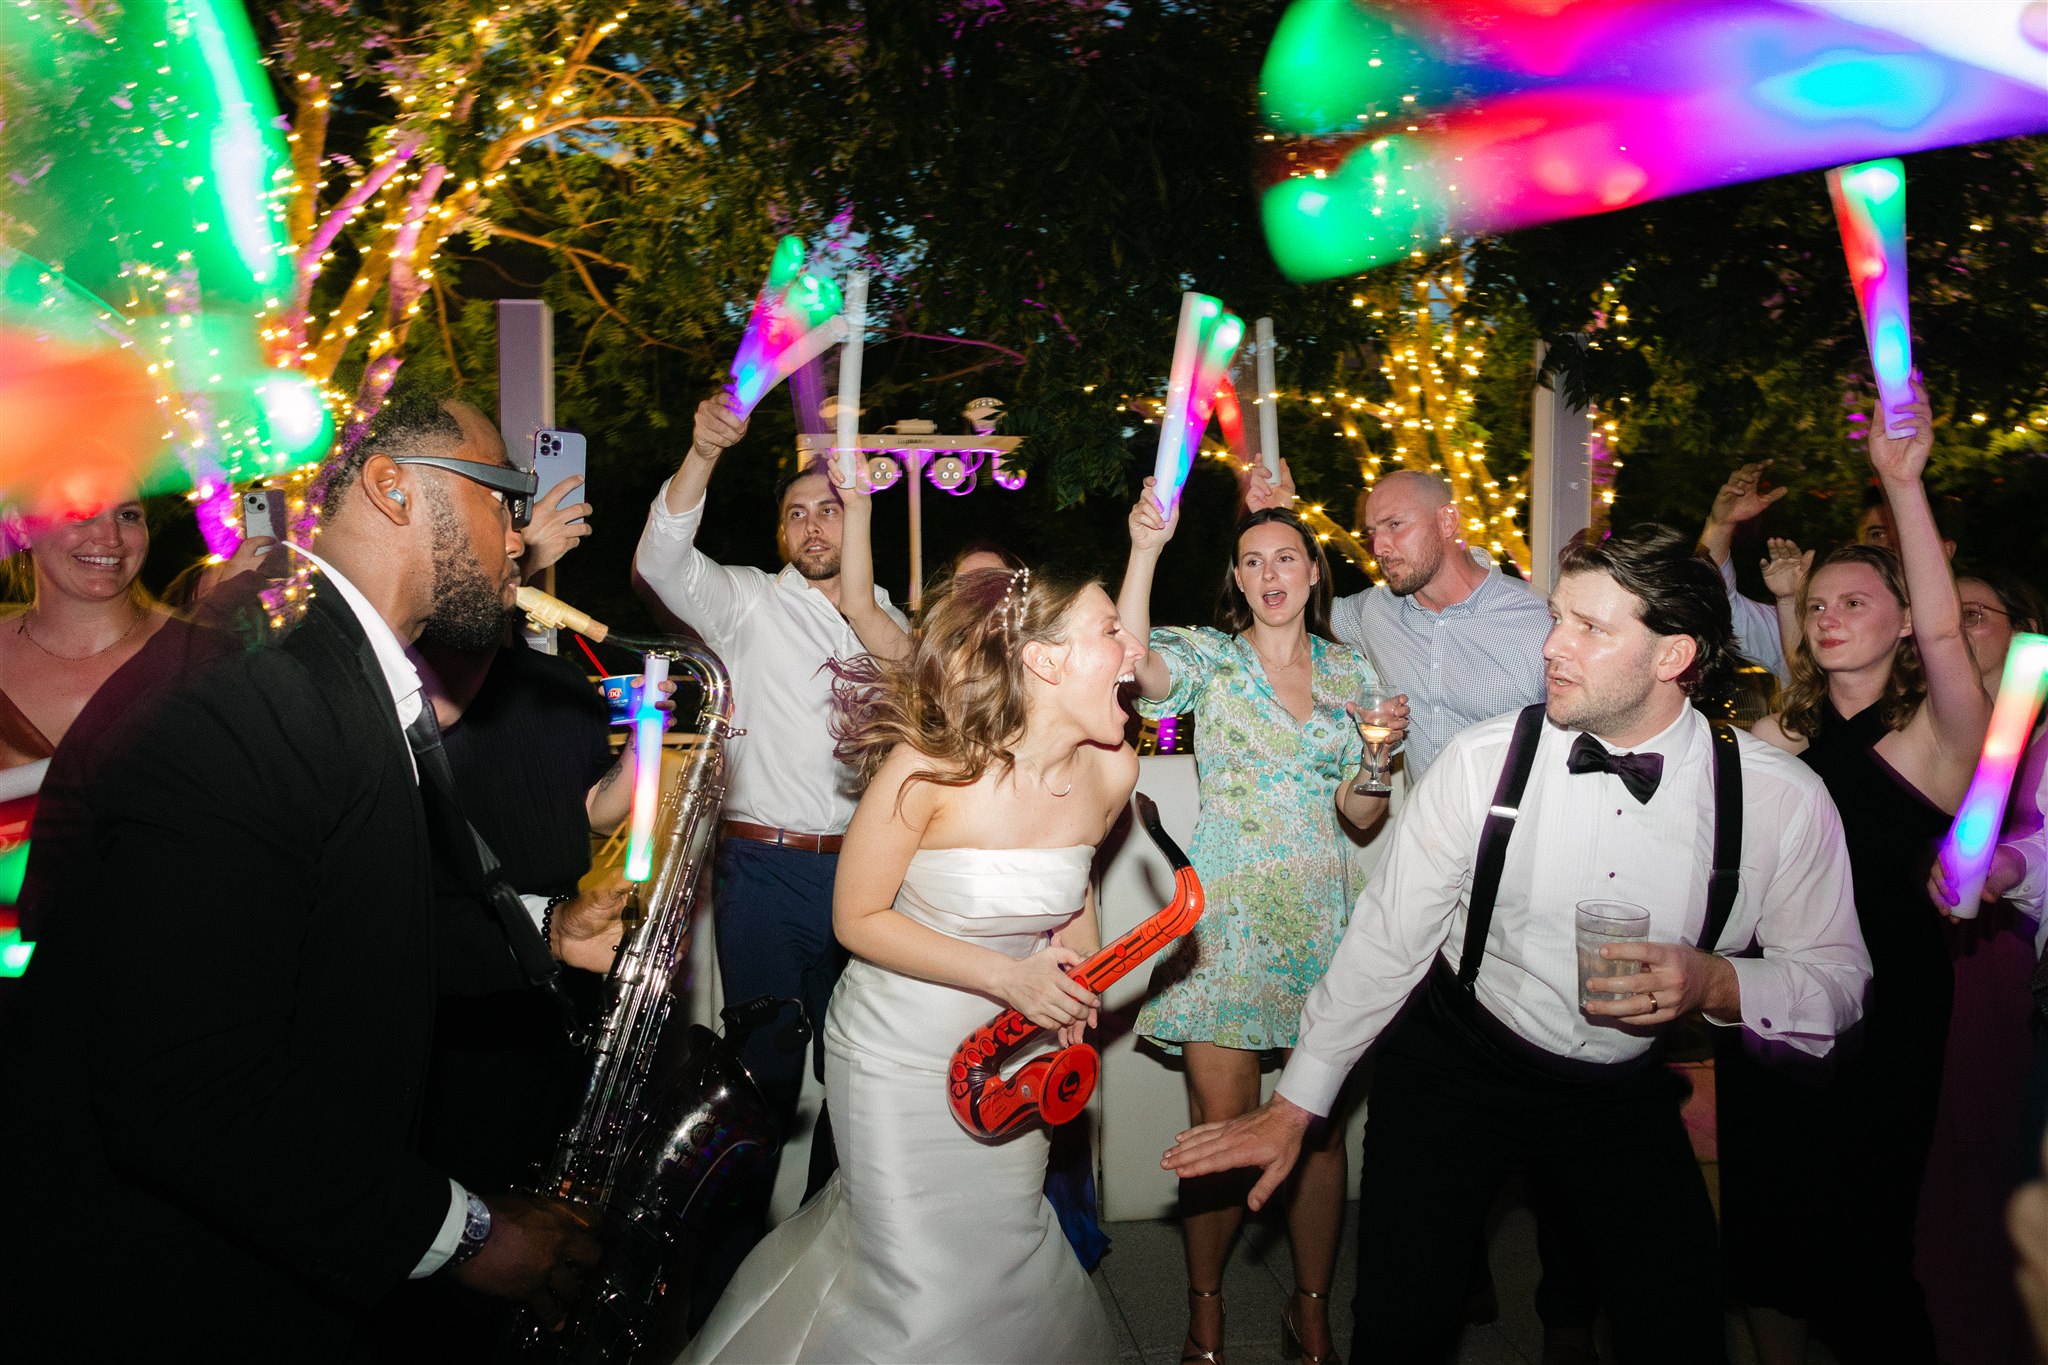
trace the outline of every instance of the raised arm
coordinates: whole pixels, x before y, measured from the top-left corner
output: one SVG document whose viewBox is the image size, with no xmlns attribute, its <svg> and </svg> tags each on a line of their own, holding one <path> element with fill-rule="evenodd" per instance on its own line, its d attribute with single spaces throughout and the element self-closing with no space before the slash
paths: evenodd
<svg viewBox="0 0 2048 1365">
<path fill-rule="evenodd" d="M 1057 942 L 1021 960 L 945 935 L 892 908 L 909 865 L 937 810 L 941 789 L 928 781 L 905 785 L 908 777 L 931 761 L 900 745 L 883 764 L 863 797 L 848 828 L 834 887 L 833 926 L 840 943 L 856 956 L 903 975 L 990 995 L 1017 1009 L 1038 1026 L 1057 1029 L 1086 1022 L 1098 998 L 1066 975 L 1064 969 L 1082 960 L 1081 955 Z"/>
<path fill-rule="evenodd" d="M 865 649 L 872 655 L 897 662 L 909 657 L 912 642 L 908 631 L 880 607 L 874 596 L 875 580 L 872 547 L 872 482 L 863 461 L 857 466 L 852 487 L 841 485 L 835 466 L 831 479 L 842 495 L 842 532 L 840 610 Z"/>
<path fill-rule="evenodd" d="M 696 413 L 693 440 L 676 473 L 670 477 L 652 506 L 635 555 L 634 573 L 668 611 L 700 633 L 715 649 L 725 646 L 745 614 L 749 598 L 745 581 L 760 572 L 722 567 L 694 546 L 710 478 L 721 455 L 745 434 L 747 423 L 735 415 L 730 394 L 722 393 L 700 403 Z"/>
<path fill-rule="evenodd" d="M 1916 374 L 1912 382 L 1913 401 L 1897 409 L 1891 422 L 1876 417 L 1870 422 L 1869 457 L 1892 510 L 1911 609 L 1913 635 L 1927 679 L 1927 704 L 1936 749 L 1948 762 L 1973 764 L 1981 748 L 1990 716 L 1990 704 L 1962 630 L 1959 594 L 1922 480 L 1932 445 L 1932 416 L 1928 397 Z M 1894 438 L 1886 428 L 1901 425 L 1907 434 Z"/>
<path fill-rule="evenodd" d="M 1131 549 L 1117 603 L 1118 612 L 1125 629 L 1148 647 L 1134 669 L 1140 695 L 1155 700 L 1166 698 L 1172 686 L 1171 673 L 1165 661 L 1149 647 L 1150 627 L 1149 599 L 1158 559 L 1177 528 L 1178 504 L 1170 517 L 1163 511 L 1154 494 L 1155 479 L 1148 477 L 1128 519 Z"/>
<path fill-rule="evenodd" d="M 677 471 L 665 485 L 662 502 L 665 510 L 672 514 L 681 514 L 696 506 L 704 497 L 719 457 L 746 434 L 748 419 L 740 415 L 737 400 L 730 392 L 722 391 L 700 403 L 696 411 L 692 442 Z"/>
<path fill-rule="evenodd" d="M 1760 490 L 1763 475 L 1771 460 L 1750 462 L 1735 469 L 1717 492 L 1710 509 L 1699 539 L 1699 546 L 1709 553 L 1716 565 L 1725 565 L 1729 560 L 1736 528 L 1742 523 L 1753 519 L 1784 496 L 1790 489 L 1781 486 L 1766 493 Z"/>
</svg>

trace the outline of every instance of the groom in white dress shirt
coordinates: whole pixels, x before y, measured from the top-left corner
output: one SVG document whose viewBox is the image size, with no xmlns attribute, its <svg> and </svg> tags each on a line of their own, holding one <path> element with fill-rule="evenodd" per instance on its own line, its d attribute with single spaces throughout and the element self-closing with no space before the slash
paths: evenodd
<svg viewBox="0 0 2048 1365">
<path fill-rule="evenodd" d="M 1185 1132 L 1163 1160 L 1183 1177 L 1242 1167 L 1263 1168 L 1248 1202 L 1260 1208 L 1293 1167 L 1306 1127 L 1329 1113 L 1344 1079 L 1369 1047 L 1380 1045 L 1362 1163 L 1354 1362 L 1439 1359 L 1456 1339 L 1470 1251 L 1507 1168 L 1519 1158 L 1569 1190 L 1585 1245 L 1595 1250 L 1615 1347 L 1622 1361 L 1723 1361 L 1723 1324 L 1713 1212 L 1680 1117 L 1681 1088 L 1653 1058 L 1659 1032 L 1693 1012 L 1767 1046 L 1820 1056 L 1860 1017 L 1870 969 L 1852 904 L 1850 869 L 1837 814 L 1821 783 L 1799 761 L 1739 734 L 1739 878 L 1723 930 L 1702 950 L 1717 814 L 1713 731 L 1690 697 L 1709 697 L 1730 653 L 1731 622 L 1719 577 L 1676 532 L 1650 526 L 1564 551 L 1544 650 L 1546 699 L 1526 788 L 1507 810 L 1497 798 L 1518 717 L 1504 715 L 1458 734 L 1418 785 L 1326 975 L 1306 999 L 1298 1044 L 1270 1104 L 1238 1119 Z M 1640 970 L 1592 984 L 1620 997 L 1580 1006 L 1574 906 L 1591 898 L 1630 901 L 1651 911 L 1648 941 L 1603 950 Z M 1511 823 L 1491 919 L 1475 954 L 1465 951 L 1477 852 L 1490 809 Z"/>
</svg>

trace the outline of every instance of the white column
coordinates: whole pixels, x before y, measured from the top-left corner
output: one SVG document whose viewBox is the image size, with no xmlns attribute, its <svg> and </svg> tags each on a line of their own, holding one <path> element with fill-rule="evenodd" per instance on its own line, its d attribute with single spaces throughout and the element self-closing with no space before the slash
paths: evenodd
<svg viewBox="0 0 2048 1365">
<path fill-rule="evenodd" d="M 1531 552 L 1531 582 L 1536 591 L 1547 595 L 1554 583 L 1556 559 L 1564 544 L 1591 524 L 1593 490 L 1590 463 L 1591 417 L 1583 410 L 1569 407 L 1552 388 L 1537 385 L 1532 398 L 1532 457 L 1526 485 L 1530 495 L 1527 528 Z M 1538 342 L 1538 365 L 1543 359 L 1543 343 Z"/>
<path fill-rule="evenodd" d="M 511 460 L 522 468 L 531 468 L 533 436 L 538 430 L 555 426 L 552 310 L 544 301 L 507 299 L 496 302 L 498 341 L 498 420 Z"/>
</svg>

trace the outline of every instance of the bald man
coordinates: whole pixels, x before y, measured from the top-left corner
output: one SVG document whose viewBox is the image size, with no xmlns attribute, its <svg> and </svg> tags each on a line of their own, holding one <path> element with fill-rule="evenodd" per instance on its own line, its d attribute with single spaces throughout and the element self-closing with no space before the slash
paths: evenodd
<svg viewBox="0 0 2048 1365">
<path fill-rule="evenodd" d="M 1452 736 L 1471 725 L 1540 702 L 1544 697 L 1542 647 L 1551 624 L 1547 605 L 1522 582 L 1479 564 L 1467 549 L 1450 489 L 1442 480 L 1417 471 L 1399 470 L 1381 477 L 1364 500 L 1363 537 L 1378 562 L 1383 584 L 1334 601 L 1331 627 L 1339 640 L 1365 653 L 1393 692 L 1406 693 L 1412 713 L 1404 757 L 1410 784 L 1417 780 Z M 1254 465 L 1245 485 L 1246 510 L 1290 505 L 1295 492 L 1284 460 L 1277 484 L 1262 465 Z"/>
</svg>

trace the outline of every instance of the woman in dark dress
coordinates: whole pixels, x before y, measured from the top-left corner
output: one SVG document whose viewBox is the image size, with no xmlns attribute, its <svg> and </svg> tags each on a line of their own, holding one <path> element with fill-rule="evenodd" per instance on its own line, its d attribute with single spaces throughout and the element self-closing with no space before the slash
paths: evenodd
<svg viewBox="0 0 2048 1365">
<path fill-rule="evenodd" d="M 1865 1021 L 1818 1072 L 1754 1053 L 1737 1036 L 1721 1040 L 1718 1085 L 1724 1245 L 1731 1292 L 1747 1305 L 1764 1365 L 1803 1359 L 1808 1321 L 1844 1362 L 1931 1362 L 1937 1358 L 1925 1300 L 1912 1268 L 1916 1209 L 1936 1112 L 1953 987 L 1942 917 L 1926 893 L 1928 868 L 1970 781 L 1988 722 L 1989 704 L 1962 632 L 1958 596 L 1920 478 L 1931 446 L 1932 414 L 1916 381 L 1913 404 L 1871 424 L 1870 457 L 1897 524 L 1899 557 L 1877 547 L 1845 546 L 1824 557 L 1800 588 L 1802 631 L 1781 711 L 1757 724 L 1754 734 L 1802 757 L 1825 782 L 1840 812 L 1852 862 L 1858 916 L 1874 968 Z"/>
</svg>

